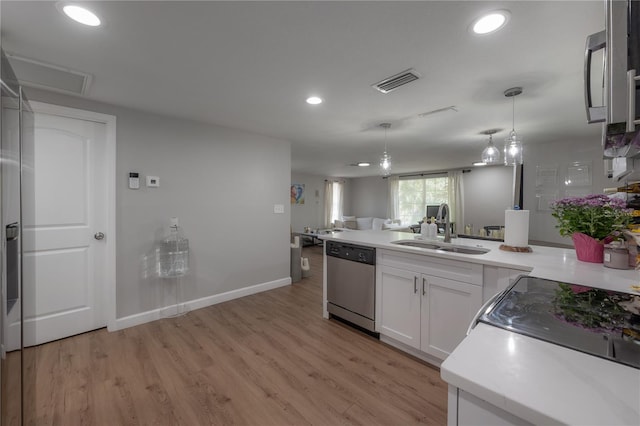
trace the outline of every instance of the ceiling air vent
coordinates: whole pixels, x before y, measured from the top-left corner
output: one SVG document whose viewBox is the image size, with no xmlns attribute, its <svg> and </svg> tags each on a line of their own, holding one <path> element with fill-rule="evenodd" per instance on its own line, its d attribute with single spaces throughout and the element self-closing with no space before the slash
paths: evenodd
<svg viewBox="0 0 640 426">
<path fill-rule="evenodd" d="M 7 54 L 9 61 L 12 66 L 19 81 L 22 85 L 71 94 L 80 95 L 86 95 L 91 81 L 91 75 L 89 74 L 54 65 L 31 59 L 24 58 L 11 54 Z"/>
<path fill-rule="evenodd" d="M 385 94 L 390 92 L 404 85 L 416 80 L 420 78 L 420 75 L 416 71 L 412 69 L 408 69 L 400 73 L 385 79 L 379 82 L 372 85 L 373 88 Z"/>
</svg>

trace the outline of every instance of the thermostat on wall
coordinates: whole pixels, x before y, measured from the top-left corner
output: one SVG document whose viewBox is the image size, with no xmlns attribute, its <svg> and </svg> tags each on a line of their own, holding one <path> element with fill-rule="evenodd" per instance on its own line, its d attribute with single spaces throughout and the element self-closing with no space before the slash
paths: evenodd
<svg viewBox="0 0 640 426">
<path fill-rule="evenodd" d="M 130 189 L 139 189 L 139 173 L 135 172 L 130 172 L 129 175 L 129 180 L 128 184 Z"/>
<path fill-rule="evenodd" d="M 159 177 L 155 176 L 147 176 L 146 179 L 146 186 L 149 187 L 159 187 Z"/>
</svg>

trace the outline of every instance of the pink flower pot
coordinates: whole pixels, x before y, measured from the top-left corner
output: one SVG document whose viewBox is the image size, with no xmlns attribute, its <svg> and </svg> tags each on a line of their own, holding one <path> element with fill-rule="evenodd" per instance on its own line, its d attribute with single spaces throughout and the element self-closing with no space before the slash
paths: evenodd
<svg viewBox="0 0 640 426">
<path fill-rule="evenodd" d="M 578 260 L 585 262 L 598 263 L 603 263 L 604 243 L 585 234 L 581 233 L 573 233 L 572 238 Z"/>
</svg>

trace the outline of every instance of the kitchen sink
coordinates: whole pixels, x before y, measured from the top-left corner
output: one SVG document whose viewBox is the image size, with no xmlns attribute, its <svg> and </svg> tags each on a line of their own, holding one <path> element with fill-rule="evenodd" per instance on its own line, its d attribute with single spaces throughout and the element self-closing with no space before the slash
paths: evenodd
<svg viewBox="0 0 640 426">
<path fill-rule="evenodd" d="M 422 248 L 429 249 L 438 249 L 442 246 L 441 245 L 419 241 L 409 240 L 399 240 L 401 241 L 396 241 L 390 242 L 393 244 Z"/>
<path fill-rule="evenodd" d="M 443 243 L 435 243 L 413 240 L 399 240 L 397 241 L 392 241 L 391 244 L 414 247 L 433 250 L 437 250 L 462 254 L 479 255 L 484 254 L 490 251 L 490 249 L 478 247 L 462 246 L 454 245 Z"/>
<path fill-rule="evenodd" d="M 490 251 L 490 249 L 462 246 L 448 246 L 444 247 L 439 247 L 438 250 L 449 252 L 452 252 L 466 254 L 473 254 L 475 255 L 484 254 Z"/>
</svg>

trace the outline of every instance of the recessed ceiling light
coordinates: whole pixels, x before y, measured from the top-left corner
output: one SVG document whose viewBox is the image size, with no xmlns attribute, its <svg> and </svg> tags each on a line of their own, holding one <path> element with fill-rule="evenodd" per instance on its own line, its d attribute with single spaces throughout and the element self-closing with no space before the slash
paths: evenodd
<svg viewBox="0 0 640 426">
<path fill-rule="evenodd" d="M 308 104 L 315 105 L 320 104 L 324 101 L 319 97 L 315 96 L 312 96 L 308 98 L 307 97 L 306 101 Z"/>
<path fill-rule="evenodd" d="M 487 163 L 480 161 L 472 163 L 473 166 L 486 166 L 487 164 Z"/>
<path fill-rule="evenodd" d="M 86 8 L 75 5 L 65 5 L 62 9 L 67 16 L 75 21 L 88 26 L 99 26 L 101 23 L 100 19 L 92 12 Z"/>
<path fill-rule="evenodd" d="M 358 161 L 357 166 L 362 167 L 369 167 L 371 164 L 368 162 L 359 162 Z"/>
<path fill-rule="evenodd" d="M 507 22 L 510 15 L 508 11 L 504 10 L 496 10 L 498 11 L 493 11 L 475 20 L 471 27 L 472 33 L 480 35 L 488 34 L 498 30 L 505 26 Z"/>
</svg>

